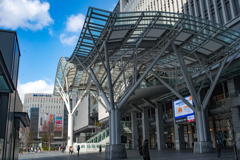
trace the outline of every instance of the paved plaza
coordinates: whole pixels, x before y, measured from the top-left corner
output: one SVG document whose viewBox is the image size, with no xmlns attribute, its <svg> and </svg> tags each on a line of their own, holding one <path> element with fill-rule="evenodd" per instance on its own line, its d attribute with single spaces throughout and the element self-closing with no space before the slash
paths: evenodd
<svg viewBox="0 0 240 160">
<path fill-rule="evenodd" d="M 160 151 L 156 150 L 151 150 L 150 152 L 151 156 L 151 160 L 213 160 L 217 159 L 228 160 L 234 160 L 234 154 L 232 150 L 233 149 L 223 149 L 221 158 L 218 158 L 217 155 L 216 150 L 214 153 L 202 154 L 194 154 L 192 150 L 190 149 L 181 151 L 177 151 L 172 149 L 168 149 Z M 71 160 L 104 160 L 105 154 L 104 152 L 100 153 L 81 153 L 79 157 L 78 158 L 77 154 L 70 155 L 66 152 L 64 153 L 57 151 L 51 151 L 53 152 L 35 153 L 24 153 L 23 155 L 19 155 L 19 160 Z M 128 159 L 131 160 L 138 160 L 142 159 L 142 158 L 136 150 L 127 150 Z M 240 152 L 238 152 L 239 156 L 240 158 Z"/>
</svg>

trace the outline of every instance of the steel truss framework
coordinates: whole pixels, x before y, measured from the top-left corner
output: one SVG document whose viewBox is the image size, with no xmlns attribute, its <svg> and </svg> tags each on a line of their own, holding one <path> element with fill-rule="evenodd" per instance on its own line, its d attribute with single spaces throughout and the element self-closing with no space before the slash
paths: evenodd
<svg viewBox="0 0 240 160">
<path fill-rule="evenodd" d="M 109 113 L 110 133 L 110 145 L 120 144 L 120 110 L 125 104 L 134 91 L 138 88 L 142 81 L 156 79 L 196 112 L 198 136 L 198 141 L 207 141 L 204 117 L 204 110 L 223 70 L 237 57 L 239 53 L 240 33 L 210 21 L 196 17 L 182 14 L 159 12 L 140 12 L 114 13 L 94 8 L 89 8 L 81 34 L 71 57 L 67 58 L 62 57 L 59 63 L 56 76 L 54 94 L 63 96 L 65 91 L 74 94 L 85 91 L 85 94 L 92 90 L 97 90 L 103 99 Z M 179 85 L 181 85 L 188 89 L 193 98 L 194 106 L 188 103 L 179 92 Z M 198 96 L 201 89 L 204 85 L 206 79 L 210 80 L 211 86 L 202 102 Z M 196 82 L 201 82 L 202 86 L 196 92 L 195 85 Z M 148 103 L 153 106 L 155 105 L 151 101 L 144 99 Z M 200 79 L 201 76 L 205 76 L 205 80 Z M 141 108 L 131 105 L 141 111 Z M 62 87 L 62 91 L 58 90 Z"/>
</svg>

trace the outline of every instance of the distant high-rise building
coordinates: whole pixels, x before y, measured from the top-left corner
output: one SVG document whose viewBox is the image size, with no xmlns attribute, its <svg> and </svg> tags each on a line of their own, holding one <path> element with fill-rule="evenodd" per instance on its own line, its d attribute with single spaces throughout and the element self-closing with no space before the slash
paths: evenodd
<svg viewBox="0 0 240 160">
<path fill-rule="evenodd" d="M 35 133 L 34 134 L 34 138 L 36 142 L 36 143 L 41 143 L 39 139 L 41 139 L 41 133 L 42 133 L 46 132 L 48 128 L 54 128 L 54 139 L 57 140 L 63 140 L 64 136 L 64 133 L 68 131 L 67 130 L 66 126 L 65 128 L 64 117 L 68 118 L 64 111 L 64 101 L 60 98 L 62 97 L 55 96 L 51 94 L 35 93 L 28 93 L 30 94 L 25 94 L 23 111 L 28 113 L 31 120 L 31 125 L 30 130 Z M 35 144 L 36 148 L 38 144 Z"/>
<path fill-rule="evenodd" d="M 64 101 L 60 98 L 62 97 L 55 96 L 51 94 L 33 93 L 28 93 L 30 94 L 25 94 L 24 100 L 24 104 L 23 111 L 28 113 L 30 117 L 30 109 L 33 108 L 39 108 L 39 112 L 42 113 L 51 113 L 53 114 L 60 113 L 64 114 Z"/>
<path fill-rule="evenodd" d="M 120 12 L 124 12 L 145 11 L 155 11 L 170 12 L 187 14 L 192 16 L 204 18 L 226 26 L 234 29 L 240 31 L 239 27 L 240 25 L 239 17 L 240 11 L 240 0 L 120 0 Z"/>
</svg>

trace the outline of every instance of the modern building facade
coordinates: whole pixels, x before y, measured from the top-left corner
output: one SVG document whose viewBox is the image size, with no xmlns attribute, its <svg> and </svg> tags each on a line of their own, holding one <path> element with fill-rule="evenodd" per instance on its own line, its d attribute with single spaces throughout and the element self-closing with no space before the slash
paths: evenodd
<svg viewBox="0 0 240 160">
<path fill-rule="evenodd" d="M 65 132 L 67 132 L 65 118 L 63 118 L 68 116 L 65 114 L 64 105 L 64 101 L 59 96 L 55 96 L 51 94 L 39 93 L 29 93 L 24 95 L 24 104 L 23 111 L 28 113 L 29 117 L 30 117 L 31 121 L 30 131 L 34 133 L 34 142 L 30 145 L 33 147 L 37 147 L 42 146 L 42 142 L 39 140 L 42 138 L 41 133 L 47 132 L 47 129 L 53 127 L 54 129 L 54 138 L 53 144 L 59 144 L 57 145 L 65 144 L 64 139 Z"/>
<path fill-rule="evenodd" d="M 75 94 L 80 91 L 85 97 L 95 91 L 98 102 L 98 119 L 102 114 L 100 107 L 106 111 L 106 129 L 94 136 L 92 140 L 87 143 L 98 143 L 109 136 L 109 145 L 106 149 L 106 159 L 120 158 L 114 156 L 121 152 L 122 158 L 126 157 L 124 150 L 120 144 L 127 142 L 131 148 L 137 149 L 137 145 L 141 145 L 144 139 L 149 139 L 151 148 L 165 149 L 172 146 L 178 150 L 193 148 L 194 153 L 201 153 L 212 152 L 216 140 L 225 141 L 227 146 L 231 146 L 233 140 L 239 140 L 239 105 L 238 101 L 239 59 L 239 41 L 240 33 L 236 31 L 238 27 L 237 16 L 231 18 L 222 25 L 204 17 L 194 16 L 192 10 L 199 7 L 203 7 L 203 1 L 199 1 L 201 5 L 196 5 L 198 1 L 161 1 L 119 1 L 114 13 L 94 8 L 89 9 L 80 38 L 73 53 L 70 58 L 62 57 L 59 62 L 54 88 L 62 88 L 61 92 L 55 89 L 53 94 L 70 93 Z M 239 1 L 212 1 L 205 1 L 213 7 L 210 13 L 223 14 L 215 8 L 217 2 L 221 7 L 225 2 L 234 3 Z M 192 15 L 187 15 L 184 8 L 190 9 Z M 123 125 L 125 121 L 130 122 L 131 126 Z M 235 138 L 230 137 L 234 131 Z M 240 145 L 238 142 L 236 147 L 240 149 Z M 231 29 L 223 26 L 233 27 Z M 225 17 L 227 12 L 223 12 Z M 81 117 L 86 116 L 77 114 Z M 180 6 L 178 2 L 182 2 Z M 116 12 L 120 8 L 120 12 Z"/>
<path fill-rule="evenodd" d="M 240 31 L 240 18 L 239 20 L 240 12 L 239 13 L 240 5 L 240 0 L 171 0 L 162 1 L 160 0 L 119 0 L 120 12 L 127 12 L 150 11 L 159 11 L 166 12 L 181 13 L 197 17 L 200 17 L 228 27 L 234 29 L 232 30 Z M 213 142 L 213 147 L 215 147 L 215 143 L 217 139 L 221 141 L 227 141 L 226 145 L 231 146 L 232 141 L 230 137 L 225 134 L 231 132 L 231 127 L 227 123 L 228 118 L 233 118 L 236 122 L 236 115 L 239 113 L 238 108 L 230 113 L 235 115 L 227 115 L 222 112 L 214 110 L 216 106 L 221 106 L 220 104 L 227 101 L 232 95 L 236 96 L 236 89 L 232 85 L 234 82 L 234 86 L 238 86 L 237 78 L 239 80 L 238 74 L 236 74 L 231 76 L 231 83 L 229 79 L 222 80 L 218 84 L 211 97 L 209 103 L 209 107 L 206 119 L 210 118 L 209 125 L 207 122 L 207 126 L 210 127 L 210 132 L 207 138 Z M 197 135 L 196 126 L 188 124 L 184 126 L 184 141 L 188 143 L 187 147 L 191 148 L 193 142 L 197 140 Z M 173 125 L 172 128 L 168 128 L 166 132 L 166 141 L 175 143 L 174 130 Z M 167 110 L 165 103 L 164 108 L 165 112 L 164 118 L 173 117 L 174 108 Z M 150 135 L 151 142 L 151 146 L 154 147 L 157 141 L 154 134 Z M 168 106 L 173 106 L 173 102 L 168 101 Z M 235 126 L 235 130 L 238 132 L 240 126 Z M 239 142 L 237 146 L 240 150 L 240 146 Z M 235 141 L 237 141 L 238 137 L 237 135 Z M 223 129 L 225 133 L 221 133 Z M 171 116 L 166 113 L 171 113 Z M 152 134 L 153 132 L 157 130 L 153 130 Z"/>
<path fill-rule="evenodd" d="M 120 0 L 120 12 L 149 11 L 158 11 L 167 12 L 180 13 L 187 14 L 192 16 L 199 17 L 221 24 L 239 31 L 240 25 L 239 18 L 240 10 L 239 12 L 240 5 L 240 1 L 238 0 Z"/>
<path fill-rule="evenodd" d="M 18 73 L 19 70 L 20 52 L 17 35 L 15 31 L 0 30 L 0 123 L 1 127 L 0 136 L 0 159 L 6 160 L 13 159 L 18 159 L 19 143 L 19 131 L 20 127 L 28 127 L 30 123 L 29 118 L 27 114 L 22 112 L 23 106 L 20 99 L 17 89 Z"/>
<path fill-rule="evenodd" d="M 25 94 L 24 99 L 24 104 L 23 111 L 28 113 L 30 117 L 30 112 L 31 108 L 39 108 L 39 112 L 42 113 L 55 113 L 53 114 L 60 113 L 64 114 L 64 102 L 61 97 L 52 95 L 53 94 L 33 93 L 27 93 L 29 94 Z"/>
</svg>

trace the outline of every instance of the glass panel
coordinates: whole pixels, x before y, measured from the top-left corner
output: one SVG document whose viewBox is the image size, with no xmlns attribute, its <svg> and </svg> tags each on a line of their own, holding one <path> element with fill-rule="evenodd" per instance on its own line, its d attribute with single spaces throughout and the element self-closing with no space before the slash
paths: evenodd
<svg viewBox="0 0 240 160">
<path fill-rule="evenodd" d="M 3 149 L 4 143 L 4 139 L 1 138 L 0 141 L 0 159 L 2 159 L 3 155 Z"/>
<path fill-rule="evenodd" d="M 3 76 L 0 76 L 0 90 L 9 90 L 7 83 L 6 84 L 5 80 Z"/>
</svg>

